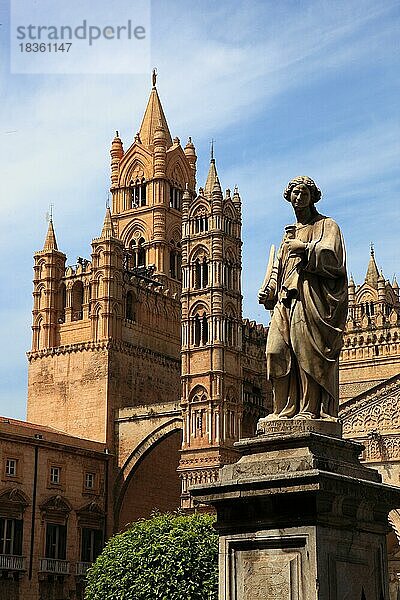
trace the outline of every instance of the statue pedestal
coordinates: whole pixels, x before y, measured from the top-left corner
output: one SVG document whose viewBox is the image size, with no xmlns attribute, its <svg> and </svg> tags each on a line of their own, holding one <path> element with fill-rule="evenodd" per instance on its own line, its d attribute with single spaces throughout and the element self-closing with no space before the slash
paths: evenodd
<svg viewBox="0 0 400 600">
<path fill-rule="evenodd" d="M 386 551 L 387 515 L 390 510 L 400 506 L 400 489 L 382 484 L 379 473 L 360 464 L 358 457 L 363 449 L 362 445 L 334 437 L 332 430 L 328 436 L 314 430 L 321 425 L 311 421 L 289 421 L 272 422 L 270 434 L 268 422 L 262 423 L 263 435 L 237 442 L 236 447 L 242 455 L 238 463 L 222 467 L 220 481 L 206 486 L 193 486 L 190 491 L 195 500 L 215 506 L 220 540 L 220 600 L 388 600 L 388 581 Z M 339 426 L 334 422 L 327 427 Z"/>
</svg>

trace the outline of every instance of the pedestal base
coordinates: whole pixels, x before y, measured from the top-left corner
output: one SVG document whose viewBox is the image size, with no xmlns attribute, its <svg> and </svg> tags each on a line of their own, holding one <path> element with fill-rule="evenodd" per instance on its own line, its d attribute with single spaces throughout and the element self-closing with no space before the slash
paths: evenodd
<svg viewBox="0 0 400 600">
<path fill-rule="evenodd" d="M 194 498 L 214 506 L 217 512 L 217 527 L 220 537 L 220 600 L 388 600 L 386 553 L 387 514 L 391 509 L 400 505 L 400 489 L 383 485 L 377 472 L 362 465 L 358 459 L 362 445 L 312 432 L 297 432 L 287 426 L 286 434 L 273 433 L 238 442 L 235 447 L 243 454 L 239 461 L 222 469 L 220 481 L 207 487 L 195 486 L 190 491 Z"/>
<path fill-rule="evenodd" d="M 341 438 L 342 436 L 342 426 L 341 422 L 337 420 L 317 419 L 306 419 L 302 420 L 290 419 L 274 419 L 269 416 L 259 420 L 257 426 L 257 435 L 268 435 L 266 436 L 299 433 L 304 433 L 311 432 L 318 433 L 329 436 Z"/>
</svg>

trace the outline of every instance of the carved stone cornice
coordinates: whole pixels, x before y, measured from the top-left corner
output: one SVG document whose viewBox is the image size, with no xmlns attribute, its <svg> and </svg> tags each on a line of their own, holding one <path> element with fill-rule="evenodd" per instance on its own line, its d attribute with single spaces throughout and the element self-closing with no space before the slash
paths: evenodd
<svg viewBox="0 0 400 600">
<path fill-rule="evenodd" d="M 145 358 L 176 370 L 180 372 L 180 367 L 181 363 L 180 358 L 165 355 L 150 349 L 141 347 L 130 343 L 111 339 L 103 339 L 105 340 L 83 342 L 50 348 L 47 348 L 27 353 L 28 362 L 45 357 L 64 355 L 72 353 L 90 351 L 107 351 L 112 350 L 120 352 L 127 355 Z"/>
</svg>

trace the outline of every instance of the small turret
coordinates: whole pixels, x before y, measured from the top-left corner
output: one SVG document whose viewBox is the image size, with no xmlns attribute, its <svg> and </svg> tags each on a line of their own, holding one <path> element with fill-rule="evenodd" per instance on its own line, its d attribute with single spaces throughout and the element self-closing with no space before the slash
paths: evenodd
<svg viewBox="0 0 400 600">
<path fill-rule="evenodd" d="M 239 187 L 235 186 L 232 200 L 235 207 L 239 214 L 240 214 L 242 205 L 241 198 L 239 194 L 238 188 Z"/>
<path fill-rule="evenodd" d="M 186 183 L 185 190 L 182 197 L 182 215 L 183 217 L 187 217 L 189 209 L 190 199 L 190 195 L 188 187 L 188 183 Z"/>
<path fill-rule="evenodd" d="M 119 132 L 117 130 L 116 134 L 112 142 L 110 151 L 111 157 L 111 184 L 115 186 L 118 182 L 118 176 L 119 164 L 124 154 L 123 145 L 121 140 L 119 136 Z"/>
<path fill-rule="evenodd" d="M 65 269 L 66 256 L 58 250 L 52 218 L 50 218 L 43 249 L 34 255 L 34 287 L 33 294 L 34 302 L 33 306 L 32 343 L 32 351 L 55 347 L 58 342 L 59 320 L 64 310 L 61 285 Z"/>
<path fill-rule="evenodd" d="M 398 300 L 399 298 L 399 285 L 397 281 L 396 275 L 394 275 L 392 283 L 392 288 L 397 298 Z"/>
<path fill-rule="evenodd" d="M 385 289 L 386 285 L 385 284 L 385 278 L 384 278 L 382 270 L 381 269 L 377 282 L 378 294 L 378 298 L 380 301 L 384 301 L 386 296 Z"/>
<path fill-rule="evenodd" d="M 212 210 L 213 214 L 218 213 L 218 212 L 222 213 L 222 202 L 223 198 L 221 186 L 218 177 L 216 177 L 212 190 Z"/>
<path fill-rule="evenodd" d="M 186 145 L 184 149 L 184 152 L 187 158 L 191 168 L 193 172 L 193 188 L 195 187 L 196 177 L 196 167 L 197 157 L 194 144 L 192 143 L 192 139 L 190 136 Z"/>
</svg>

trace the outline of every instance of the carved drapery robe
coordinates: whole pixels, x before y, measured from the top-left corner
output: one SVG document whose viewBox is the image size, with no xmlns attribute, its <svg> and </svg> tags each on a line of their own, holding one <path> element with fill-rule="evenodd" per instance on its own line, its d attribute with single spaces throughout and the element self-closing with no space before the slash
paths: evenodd
<svg viewBox="0 0 400 600">
<path fill-rule="evenodd" d="M 274 388 L 274 412 L 282 417 L 292 417 L 299 413 L 311 418 L 328 417 L 337 417 L 338 405 L 338 359 L 341 348 L 347 313 L 347 282 L 344 245 L 339 226 L 331 219 L 318 214 L 306 225 L 297 224 L 295 237 L 308 245 L 303 256 L 289 256 L 288 248 L 283 240 L 278 252 L 276 264 L 277 276 L 274 308 L 267 343 L 267 369 Z"/>
</svg>

